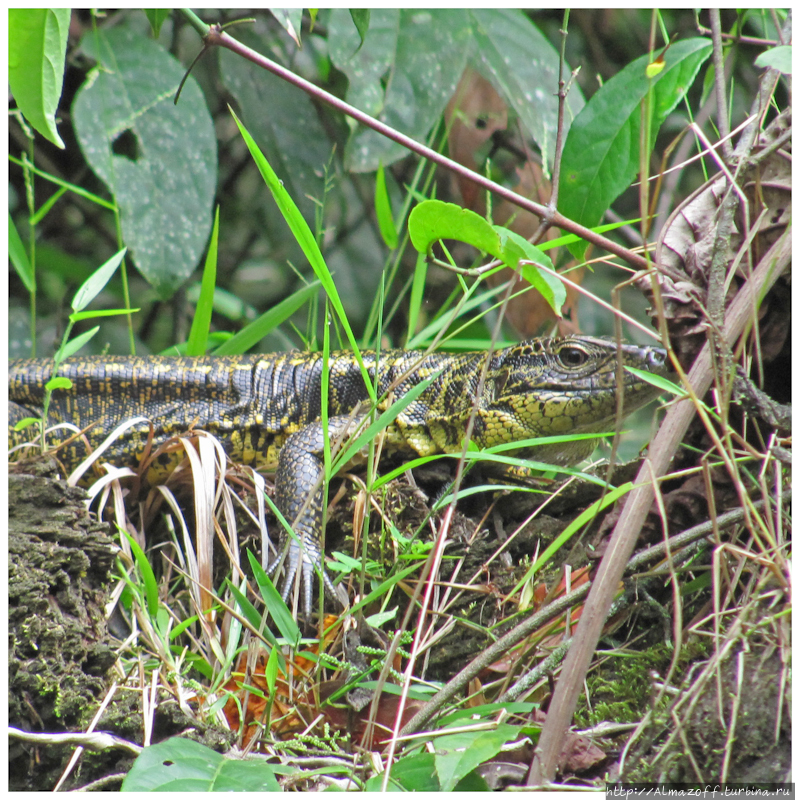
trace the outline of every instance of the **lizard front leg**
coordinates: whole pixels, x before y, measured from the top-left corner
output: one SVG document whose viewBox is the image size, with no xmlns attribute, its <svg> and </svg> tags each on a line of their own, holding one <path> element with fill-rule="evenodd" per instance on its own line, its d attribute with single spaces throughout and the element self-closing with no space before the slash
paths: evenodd
<svg viewBox="0 0 800 800">
<path fill-rule="evenodd" d="M 295 531 L 296 539 L 281 531 L 281 551 L 288 545 L 284 583 L 281 596 L 286 600 L 298 570 L 302 571 L 303 587 L 303 606 L 306 616 L 310 618 L 313 605 L 313 575 L 316 567 L 321 574 L 324 587 L 334 598 L 339 599 L 335 589 L 324 567 L 322 547 L 322 528 L 324 493 L 324 432 L 320 422 L 313 422 L 290 436 L 280 450 L 276 475 L 275 504 Z M 345 436 L 358 421 L 348 417 L 335 417 L 329 420 L 328 430 L 331 440 Z"/>
</svg>

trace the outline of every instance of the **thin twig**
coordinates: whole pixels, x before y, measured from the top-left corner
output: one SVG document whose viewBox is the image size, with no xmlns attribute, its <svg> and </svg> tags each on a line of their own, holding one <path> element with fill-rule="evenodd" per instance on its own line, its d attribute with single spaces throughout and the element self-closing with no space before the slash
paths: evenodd
<svg viewBox="0 0 800 800">
<path fill-rule="evenodd" d="M 769 47 L 774 47 L 782 43 L 781 41 L 731 34 L 722 32 L 720 35 L 721 39 L 743 44 L 748 44 Z M 698 26 L 698 33 L 704 36 L 711 35 L 712 30 L 703 26 Z"/>
<path fill-rule="evenodd" d="M 477 657 L 443 687 L 406 725 L 401 732 L 401 737 L 408 736 L 422 728 L 440 709 L 482 671 L 518 643 L 586 597 L 593 585 L 589 582 L 550 604 L 519 624 Z M 696 551 L 695 543 L 709 535 L 715 528 L 722 529 L 741 521 L 746 516 L 743 509 L 735 509 L 722 515 L 714 522 L 706 521 L 670 538 L 668 543 L 659 543 L 637 554 L 629 561 L 625 571 L 626 576 L 632 576 L 653 562 L 663 559 L 668 548 L 673 553 L 672 562 L 661 565 L 651 572 L 651 576 L 662 576 L 675 566 L 693 556 Z M 764 506 L 764 499 L 753 503 L 754 511 Z M 561 662 L 559 658 L 547 662 L 553 669 Z M 791 490 L 786 490 L 781 498 L 791 499 Z M 619 609 L 613 605 L 608 615 L 615 615 Z M 539 674 L 547 674 L 543 668 Z"/>
<path fill-rule="evenodd" d="M 559 62 L 558 91 L 558 107 L 556 141 L 554 157 L 554 164 L 552 180 L 552 188 L 548 207 L 554 212 L 557 207 L 559 188 L 561 164 L 564 142 L 564 121 L 567 92 L 567 87 L 563 75 L 566 62 L 565 54 L 569 17 L 569 9 L 565 9 L 562 26 L 559 32 L 561 39 Z M 544 235 L 546 228 L 536 232 L 532 240 L 534 244 Z"/>
<path fill-rule="evenodd" d="M 90 732 L 38 733 L 21 730 L 13 727 L 8 727 L 8 737 L 32 743 L 41 746 L 50 745 L 55 746 L 78 747 L 95 752 L 100 752 L 110 749 L 122 749 L 133 755 L 138 755 L 143 751 L 143 747 L 114 735 L 106 732 Z"/>
<path fill-rule="evenodd" d="M 731 142 L 725 138 L 730 134 L 730 123 L 727 111 L 724 58 L 722 49 L 720 12 L 719 8 L 713 8 L 709 10 L 712 36 L 712 55 L 714 66 L 714 81 L 717 110 L 717 120 L 720 133 L 724 140 L 723 147 L 723 153 L 726 161 L 729 161 L 733 153 Z"/>
</svg>

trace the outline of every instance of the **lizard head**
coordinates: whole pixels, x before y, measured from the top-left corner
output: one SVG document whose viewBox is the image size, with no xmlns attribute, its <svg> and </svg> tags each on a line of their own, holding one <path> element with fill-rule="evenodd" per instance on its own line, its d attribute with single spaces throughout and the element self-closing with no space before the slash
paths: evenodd
<svg viewBox="0 0 800 800">
<path fill-rule="evenodd" d="M 480 446 L 487 446 L 539 437 L 613 431 L 618 411 L 618 394 L 621 389 L 624 417 L 657 397 L 661 391 L 624 368 L 631 367 L 658 375 L 667 373 L 666 350 L 653 346 L 617 345 L 613 340 L 584 336 L 571 336 L 561 339 L 538 339 L 526 341 L 495 353 L 490 363 L 476 423 L 474 437 Z M 525 450 L 524 455 L 550 463 L 565 464 L 575 463 L 590 454 L 596 443 L 593 439 L 545 445 Z M 623 368 L 619 376 L 618 353 Z"/>
</svg>

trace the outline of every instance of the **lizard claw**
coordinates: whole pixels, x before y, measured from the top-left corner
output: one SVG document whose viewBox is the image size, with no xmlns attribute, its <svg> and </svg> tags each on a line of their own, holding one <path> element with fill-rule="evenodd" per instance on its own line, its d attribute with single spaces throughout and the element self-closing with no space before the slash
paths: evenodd
<svg viewBox="0 0 800 800">
<path fill-rule="evenodd" d="M 286 603 L 298 571 L 302 571 L 303 591 L 303 610 L 307 619 L 311 619 L 313 608 L 313 578 L 317 568 L 321 574 L 325 590 L 338 601 L 341 602 L 334 586 L 324 567 L 321 557 L 318 553 L 314 554 L 316 558 L 313 562 L 308 553 L 303 552 L 301 545 L 293 539 L 288 546 L 286 561 L 286 569 L 281 596 L 282 600 Z M 277 567 L 277 560 L 272 568 Z"/>
</svg>

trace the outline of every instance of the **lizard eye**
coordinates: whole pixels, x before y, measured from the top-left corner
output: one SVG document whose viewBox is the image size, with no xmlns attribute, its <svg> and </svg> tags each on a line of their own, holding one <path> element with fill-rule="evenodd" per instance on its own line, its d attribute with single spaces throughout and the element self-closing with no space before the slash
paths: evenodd
<svg viewBox="0 0 800 800">
<path fill-rule="evenodd" d="M 587 353 L 582 349 L 574 347 L 564 347 L 559 351 L 558 356 L 561 361 L 566 367 L 571 368 L 579 367 L 585 364 L 588 358 Z"/>
</svg>

